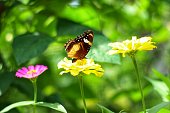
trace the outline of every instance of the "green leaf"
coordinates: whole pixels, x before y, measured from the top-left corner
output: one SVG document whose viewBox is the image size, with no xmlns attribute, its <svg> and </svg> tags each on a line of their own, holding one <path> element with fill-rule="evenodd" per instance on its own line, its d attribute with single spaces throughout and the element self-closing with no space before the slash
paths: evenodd
<svg viewBox="0 0 170 113">
<path fill-rule="evenodd" d="M 92 29 L 86 26 L 84 26 L 78 23 L 65 19 L 60 18 L 59 20 L 58 18 L 57 30 L 58 34 L 57 32 L 58 36 L 65 36 L 72 35 L 76 37 L 78 34 L 81 34 L 85 31 L 89 29 Z"/>
<path fill-rule="evenodd" d="M 19 36 L 15 38 L 13 43 L 14 53 L 15 58 L 18 64 L 19 65 L 31 59 L 32 58 L 37 56 L 43 53 L 48 46 L 53 40 L 53 39 L 46 35 L 40 34 L 25 34 L 20 36 Z"/>
<path fill-rule="evenodd" d="M 12 82 L 13 82 L 14 78 L 14 73 L 6 72 L 2 73 L 0 73 L 0 79 L 1 77 L 0 82 L 0 96 L 7 90 Z"/>
<path fill-rule="evenodd" d="M 102 33 L 101 35 L 101 33 L 94 30 L 93 29 L 94 35 L 94 37 L 93 44 L 87 56 L 86 57 L 88 58 L 92 58 L 96 61 L 101 62 L 117 64 L 120 64 L 120 59 L 119 55 L 113 55 L 111 56 L 106 53 L 111 49 L 108 45 L 109 41 Z M 64 19 L 59 19 L 58 25 L 57 29 L 58 27 L 58 35 L 61 36 L 66 36 L 66 35 L 70 36 L 70 35 L 75 37 L 71 38 L 73 39 L 77 36 L 81 34 L 85 31 L 89 29 L 92 29 L 90 28 L 77 23 Z M 68 41 L 70 39 L 69 37 Z"/>
<path fill-rule="evenodd" d="M 63 106 L 61 104 L 57 103 L 50 103 L 42 102 L 38 102 L 37 101 L 36 106 L 41 106 L 50 108 L 63 113 L 67 113 L 67 112 Z M 14 108 L 23 106 L 34 105 L 34 101 L 24 101 L 20 102 L 14 103 L 6 107 L 2 110 L 1 109 L 0 113 L 4 113 L 9 111 L 10 110 Z"/>
<path fill-rule="evenodd" d="M 154 69 L 152 69 L 152 70 L 157 77 L 159 77 L 163 82 L 164 80 L 164 82 L 168 87 L 170 91 L 170 81 L 168 77 L 167 79 L 167 77 L 156 70 Z"/>
<path fill-rule="evenodd" d="M 152 78 L 144 77 L 153 85 L 154 89 L 155 90 L 159 93 L 163 100 L 164 101 L 170 101 L 168 100 L 169 90 L 167 86 L 164 82 L 156 80 L 150 79 Z"/>
<path fill-rule="evenodd" d="M 99 108 L 100 107 L 102 111 L 102 113 L 115 113 L 113 112 L 107 108 L 103 106 L 98 104 Z"/>
<path fill-rule="evenodd" d="M 10 110 L 14 108 L 23 106 L 32 105 L 34 104 L 34 101 L 24 101 L 20 102 L 14 103 L 6 107 L 2 110 L 1 109 L 0 113 L 4 113 L 9 111 Z"/>
<path fill-rule="evenodd" d="M 83 23 L 81 24 L 86 25 L 93 28 L 97 29 L 101 29 L 101 23 L 99 19 L 100 19 L 99 17 L 99 13 L 98 11 L 96 12 L 93 7 L 92 7 L 89 5 L 81 5 L 81 7 L 75 7 L 77 8 L 70 7 L 66 7 L 62 13 L 61 15 L 63 15 L 60 17 L 66 18 L 70 20 L 72 20 L 78 23 Z"/>
<path fill-rule="evenodd" d="M 170 105 L 170 102 L 163 102 L 147 110 L 148 113 L 157 113 L 163 108 L 169 105 Z M 164 113 L 166 113 L 165 111 Z"/>
<path fill-rule="evenodd" d="M 157 113 L 170 113 L 170 110 L 166 109 L 162 108 L 164 109 L 162 109 Z"/>
<path fill-rule="evenodd" d="M 47 107 L 61 112 L 63 113 L 67 113 L 66 109 L 60 104 L 58 103 L 51 103 L 41 102 L 37 102 L 36 105 L 39 106 Z"/>
<path fill-rule="evenodd" d="M 50 13 L 55 13 L 56 16 L 57 14 L 62 12 L 62 11 L 65 7 L 67 5 L 69 5 L 67 4 L 71 1 L 69 0 L 61 0 L 63 1 L 59 0 L 49 0 L 51 1 L 44 0 L 38 1 L 40 0 L 36 1 L 36 3 L 31 5 L 34 5 L 34 7 L 40 7 L 40 6 L 45 8 L 43 9 L 47 12 L 48 10 L 48 13 L 44 14 L 45 15 L 52 14 Z"/>
<path fill-rule="evenodd" d="M 108 63 L 119 64 L 120 64 L 120 56 L 118 55 L 112 55 L 112 56 L 107 54 L 107 52 L 111 49 L 108 45 L 109 42 L 105 36 L 101 34 L 97 33 L 95 35 L 94 42 L 92 46 L 90 51 L 89 52 L 87 56 L 87 58 L 93 58 L 95 61 Z"/>
</svg>

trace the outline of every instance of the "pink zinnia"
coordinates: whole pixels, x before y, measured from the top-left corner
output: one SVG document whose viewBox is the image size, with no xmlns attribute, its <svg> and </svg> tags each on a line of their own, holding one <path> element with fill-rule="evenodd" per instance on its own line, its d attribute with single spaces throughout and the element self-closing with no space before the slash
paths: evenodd
<svg viewBox="0 0 170 113">
<path fill-rule="evenodd" d="M 29 66 L 27 67 L 29 68 L 23 67 L 16 72 L 16 76 L 20 78 L 24 77 L 22 78 L 28 78 L 29 79 L 38 77 L 38 76 L 46 70 L 48 69 L 48 67 L 43 65 L 37 65 L 35 66 Z"/>
</svg>

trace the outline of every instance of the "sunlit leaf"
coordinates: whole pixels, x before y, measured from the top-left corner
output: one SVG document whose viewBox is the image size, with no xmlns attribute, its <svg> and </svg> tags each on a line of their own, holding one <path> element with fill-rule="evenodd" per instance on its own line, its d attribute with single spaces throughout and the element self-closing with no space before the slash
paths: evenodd
<svg viewBox="0 0 170 113">
<path fill-rule="evenodd" d="M 59 111 L 63 113 L 67 113 L 67 112 L 63 106 L 61 104 L 57 103 L 49 103 L 43 102 L 39 102 L 35 104 L 38 106 L 41 106 L 46 107 Z"/>
<path fill-rule="evenodd" d="M 52 41 L 53 41 L 53 39 L 46 35 L 40 34 L 24 34 L 26 35 L 22 35 L 15 38 L 13 44 L 14 51 L 14 55 L 16 60 L 19 65 L 29 60 L 34 57 L 41 55 Z"/>
<path fill-rule="evenodd" d="M 157 113 L 163 108 L 169 105 L 170 105 L 170 102 L 163 102 L 147 110 L 148 113 Z M 162 111 L 161 113 L 163 113 Z M 166 113 L 165 111 L 164 113 Z M 167 113 L 168 113 L 168 112 L 167 111 Z"/>
<path fill-rule="evenodd" d="M 37 19 L 36 28 L 39 32 L 42 32 L 51 36 L 55 37 L 56 35 L 56 21 L 55 17 L 50 15 L 51 14 L 47 15 L 43 15 L 44 12 L 40 12 L 42 13 L 38 13 L 35 18 Z"/>
<path fill-rule="evenodd" d="M 98 104 L 98 105 L 102 111 L 102 113 L 115 113 L 113 112 L 107 108 L 103 106 Z"/>
<path fill-rule="evenodd" d="M 154 69 L 152 70 L 157 77 L 159 77 L 163 82 L 164 80 L 164 82 L 167 86 L 169 89 L 170 91 L 170 82 L 169 78 L 157 71 L 157 70 Z"/>
<path fill-rule="evenodd" d="M 4 113 L 7 112 L 12 109 L 18 107 L 30 105 L 34 104 L 34 101 L 24 101 L 20 102 L 14 103 L 6 107 L 2 110 L 1 109 L 0 113 Z"/>
<path fill-rule="evenodd" d="M 102 62 L 117 64 L 120 64 L 120 59 L 119 55 L 113 55 L 111 56 L 106 53 L 111 49 L 108 45 L 109 42 L 105 36 L 101 34 L 97 34 L 97 32 L 94 39 L 94 43 L 93 46 L 92 46 L 90 51 L 89 52 L 87 56 L 87 58 L 93 58 L 95 61 Z"/>
<path fill-rule="evenodd" d="M 166 109 L 162 108 L 164 109 L 162 109 L 157 113 L 170 113 L 170 110 Z"/>
<path fill-rule="evenodd" d="M 159 94 L 162 98 L 163 101 L 169 101 L 168 98 L 169 93 L 169 89 L 165 83 L 161 81 L 151 79 L 151 78 L 146 77 L 147 80 L 152 84 L 154 88 Z"/>
<path fill-rule="evenodd" d="M 17 0 L 26 5 L 28 4 L 30 0 Z"/>
<path fill-rule="evenodd" d="M 38 6 L 43 6 L 44 7 L 46 11 L 57 14 L 60 13 L 71 0 L 61 0 L 63 1 L 59 0 L 49 0 L 51 1 L 43 0 L 36 0 L 36 4 L 33 4 L 37 7 Z"/>
<path fill-rule="evenodd" d="M 38 102 L 37 101 L 36 106 L 41 106 L 45 107 L 50 108 L 63 113 L 67 113 L 67 112 L 63 106 L 61 104 L 57 103 L 50 103 L 42 102 Z M 23 106 L 34 105 L 34 101 L 24 101 L 20 102 L 14 103 L 6 107 L 2 110 L 1 109 L 0 113 L 4 113 L 9 111 L 14 108 Z"/>
<path fill-rule="evenodd" d="M 84 25 L 86 25 L 92 28 L 99 29 L 100 29 L 101 25 L 100 20 L 99 22 L 100 17 L 99 16 L 99 12 L 97 12 L 89 5 L 85 5 L 87 6 L 75 7 L 77 8 L 71 7 L 66 7 L 63 11 L 61 15 L 62 15 L 62 17 L 72 20 L 75 22 L 80 23 Z"/>
</svg>

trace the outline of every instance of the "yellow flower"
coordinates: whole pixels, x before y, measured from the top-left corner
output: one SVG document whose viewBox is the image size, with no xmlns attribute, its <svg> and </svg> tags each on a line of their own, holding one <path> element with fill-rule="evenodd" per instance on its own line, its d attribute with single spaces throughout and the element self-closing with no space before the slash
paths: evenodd
<svg viewBox="0 0 170 113">
<path fill-rule="evenodd" d="M 152 38 L 150 37 L 142 37 L 138 39 L 137 38 L 136 36 L 132 36 L 132 40 L 126 40 L 122 42 L 109 43 L 108 46 L 111 46 L 112 48 L 113 49 L 108 52 L 109 55 L 121 53 L 124 58 L 125 56 L 125 54 L 131 54 L 137 52 L 135 51 L 150 50 L 154 50 L 152 49 L 157 48 L 154 44 L 156 43 L 152 42 L 151 41 Z"/>
<path fill-rule="evenodd" d="M 58 67 L 59 69 L 62 68 L 65 70 L 59 73 L 62 75 L 64 73 L 69 73 L 70 71 L 71 75 L 75 76 L 79 75 L 80 72 L 82 72 L 87 75 L 91 74 L 92 73 L 96 75 L 98 77 L 104 76 L 103 75 L 104 71 L 101 67 L 101 65 L 97 64 L 95 64 L 93 59 L 87 59 L 77 60 L 76 62 L 72 63 L 72 60 L 68 60 L 66 57 L 58 63 Z"/>
</svg>

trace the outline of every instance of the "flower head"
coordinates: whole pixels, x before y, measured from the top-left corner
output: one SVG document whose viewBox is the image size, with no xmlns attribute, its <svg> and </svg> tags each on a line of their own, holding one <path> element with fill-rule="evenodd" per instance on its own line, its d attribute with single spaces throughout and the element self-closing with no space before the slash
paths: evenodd
<svg viewBox="0 0 170 113">
<path fill-rule="evenodd" d="M 112 47 L 112 50 L 111 50 L 107 53 L 111 55 L 114 54 L 116 54 L 121 53 L 124 58 L 126 53 L 127 54 L 133 53 L 137 51 L 148 50 L 154 50 L 152 49 L 157 48 L 154 44 L 156 43 L 152 42 L 151 41 L 152 38 L 150 37 L 143 37 L 138 39 L 136 38 L 138 37 L 134 36 L 133 35 L 132 40 L 126 40 L 122 42 L 109 43 L 109 44 L 107 45 Z"/>
<path fill-rule="evenodd" d="M 61 76 L 63 73 L 67 73 L 69 72 L 72 74 L 70 75 L 77 76 L 80 72 L 84 72 L 83 73 L 88 75 L 92 73 L 99 77 L 101 77 L 103 75 L 104 71 L 101 67 L 101 65 L 97 64 L 95 64 L 93 59 L 87 59 L 77 60 L 76 62 L 72 63 L 72 60 L 68 60 L 66 57 L 58 63 L 58 68 L 61 69 L 59 68 L 64 68 L 65 71 L 60 72 Z"/>
<path fill-rule="evenodd" d="M 16 76 L 20 78 L 23 78 L 21 77 L 30 79 L 35 78 L 37 77 L 46 70 L 48 69 L 47 66 L 41 65 L 37 65 L 35 66 L 29 66 L 27 67 L 29 68 L 23 67 L 16 72 Z"/>
</svg>

